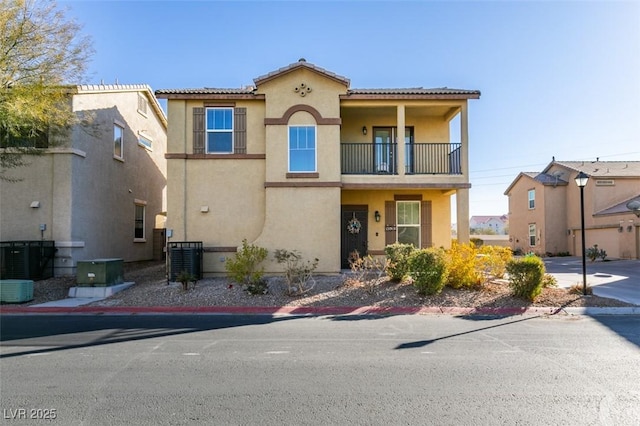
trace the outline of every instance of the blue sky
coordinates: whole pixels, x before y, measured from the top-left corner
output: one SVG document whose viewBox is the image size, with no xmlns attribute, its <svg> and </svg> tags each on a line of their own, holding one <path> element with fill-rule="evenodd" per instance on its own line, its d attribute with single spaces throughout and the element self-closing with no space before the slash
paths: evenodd
<svg viewBox="0 0 640 426">
<path fill-rule="evenodd" d="M 68 8 L 67 14 L 83 25 L 83 33 L 93 37 L 95 50 L 87 83 L 146 83 L 154 89 L 212 87 L 236 88 L 253 83 L 253 79 L 301 59 L 351 79 L 351 88 L 444 87 L 481 90 L 481 99 L 470 101 L 470 122 L 471 215 L 498 215 L 508 212 L 507 197 L 502 194 L 520 171 L 541 171 L 554 157 L 559 160 L 640 160 L 640 2 L 586 1 L 557 2 L 475 1 L 468 2 L 402 1 L 261 1 L 59 1 L 60 6 Z"/>
</svg>

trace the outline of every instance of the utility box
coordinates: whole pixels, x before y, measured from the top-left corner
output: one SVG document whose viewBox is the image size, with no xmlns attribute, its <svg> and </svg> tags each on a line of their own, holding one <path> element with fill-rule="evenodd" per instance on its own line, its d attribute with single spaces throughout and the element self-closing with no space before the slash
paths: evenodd
<svg viewBox="0 0 640 426">
<path fill-rule="evenodd" d="M 117 258 L 110 258 L 108 259 L 97 259 L 77 262 L 76 279 L 77 285 L 81 287 L 93 286 L 104 287 L 122 283 L 124 278 L 123 267 L 123 259 Z"/>
<path fill-rule="evenodd" d="M 54 241 L 8 241 L 0 242 L 0 279 L 15 279 L 38 280 L 51 278 L 54 274 L 54 259 L 56 250 Z"/>
<path fill-rule="evenodd" d="M 197 279 L 202 279 L 203 263 L 203 242 L 169 242 L 170 264 L 170 281 L 175 281 L 180 272 L 184 271 L 190 273 Z"/>
<path fill-rule="evenodd" d="M 20 303 L 33 300 L 33 291 L 34 281 L 32 280 L 6 279 L 8 280 L 0 280 L 0 301 L 6 303 Z"/>
</svg>

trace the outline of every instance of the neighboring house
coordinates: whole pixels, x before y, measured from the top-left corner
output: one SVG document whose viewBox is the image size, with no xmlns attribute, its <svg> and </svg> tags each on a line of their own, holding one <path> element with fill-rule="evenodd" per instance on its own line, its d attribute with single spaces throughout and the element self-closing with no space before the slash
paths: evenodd
<svg viewBox="0 0 640 426">
<path fill-rule="evenodd" d="M 271 258 L 275 249 L 298 250 L 306 260 L 319 259 L 318 272 L 336 272 L 348 266 L 349 254 L 355 250 L 362 254 L 383 255 L 385 245 L 398 241 L 422 247 L 451 245 L 451 196 L 456 196 L 459 239 L 468 241 L 469 187 L 468 99 L 479 99 L 480 91 L 448 89 L 350 89 L 350 80 L 302 60 L 254 79 L 255 86 L 242 89 L 178 89 L 156 90 L 157 97 L 168 99 L 168 195 L 167 228 L 173 232 L 171 241 L 202 241 L 204 248 L 204 274 L 224 272 L 226 258 L 233 255 L 243 239 L 270 250 L 267 272 L 282 270 Z M 451 140 L 450 126 L 454 117 L 459 124 L 453 133 L 460 135 L 458 140 Z"/>
<path fill-rule="evenodd" d="M 541 173 L 520 173 L 505 192 L 509 199 L 509 231 L 512 248 L 544 254 L 569 253 L 573 255 L 582 255 L 580 200 L 580 189 L 574 180 L 580 171 L 590 176 L 584 191 L 585 239 L 587 248 L 596 245 L 607 252 L 609 258 L 640 258 L 640 220 L 632 210 L 635 201 L 640 201 L 640 161 L 598 161 L 590 162 L 553 160 Z"/>
<path fill-rule="evenodd" d="M 470 219 L 470 229 L 474 230 L 480 230 L 480 231 L 489 229 L 493 231 L 498 235 L 505 234 L 505 231 L 508 224 L 508 219 L 507 215 L 502 215 L 500 216 L 472 216 Z"/>
<path fill-rule="evenodd" d="M 151 89 L 146 85 L 83 85 L 70 87 L 71 106 L 81 119 L 90 121 L 85 125 L 77 124 L 56 144 L 44 140 L 42 155 L 29 157 L 29 165 L 12 170 L 12 175 L 22 180 L 15 182 L 0 181 L 0 241 L 54 240 L 57 250 L 55 257 L 55 275 L 74 274 L 77 261 L 101 258 L 122 258 L 125 262 L 153 259 L 154 230 L 157 219 L 161 228 L 164 224 L 166 181 L 166 117 Z"/>
</svg>

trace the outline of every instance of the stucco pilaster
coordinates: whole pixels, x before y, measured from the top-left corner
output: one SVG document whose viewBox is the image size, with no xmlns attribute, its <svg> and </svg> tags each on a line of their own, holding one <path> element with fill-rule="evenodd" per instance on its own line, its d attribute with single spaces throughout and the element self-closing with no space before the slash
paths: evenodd
<svg viewBox="0 0 640 426">
<path fill-rule="evenodd" d="M 456 194 L 456 210 L 457 215 L 456 219 L 457 223 L 457 238 L 460 243 L 467 243 L 470 241 L 469 220 L 469 190 L 465 188 L 466 189 L 457 189 Z"/>
</svg>

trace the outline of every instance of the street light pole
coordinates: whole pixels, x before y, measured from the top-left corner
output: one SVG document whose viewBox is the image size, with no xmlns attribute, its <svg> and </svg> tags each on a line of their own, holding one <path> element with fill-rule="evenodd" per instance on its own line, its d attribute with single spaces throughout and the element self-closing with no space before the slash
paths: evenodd
<svg viewBox="0 0 640 426">
<path fill-rule="evenodd" d="M 580 188 L 580 202 L 581 224 L 582 253 L 582 263 L 583 285 L 583 295 L 587 295 L 586 263 L 586 253 L 585 230 L 584 205 L 584 188 L 586 185 L 589 177 L 581 171 L 580 171 L 575 179 L 576 183 Z"/>
</svg>

